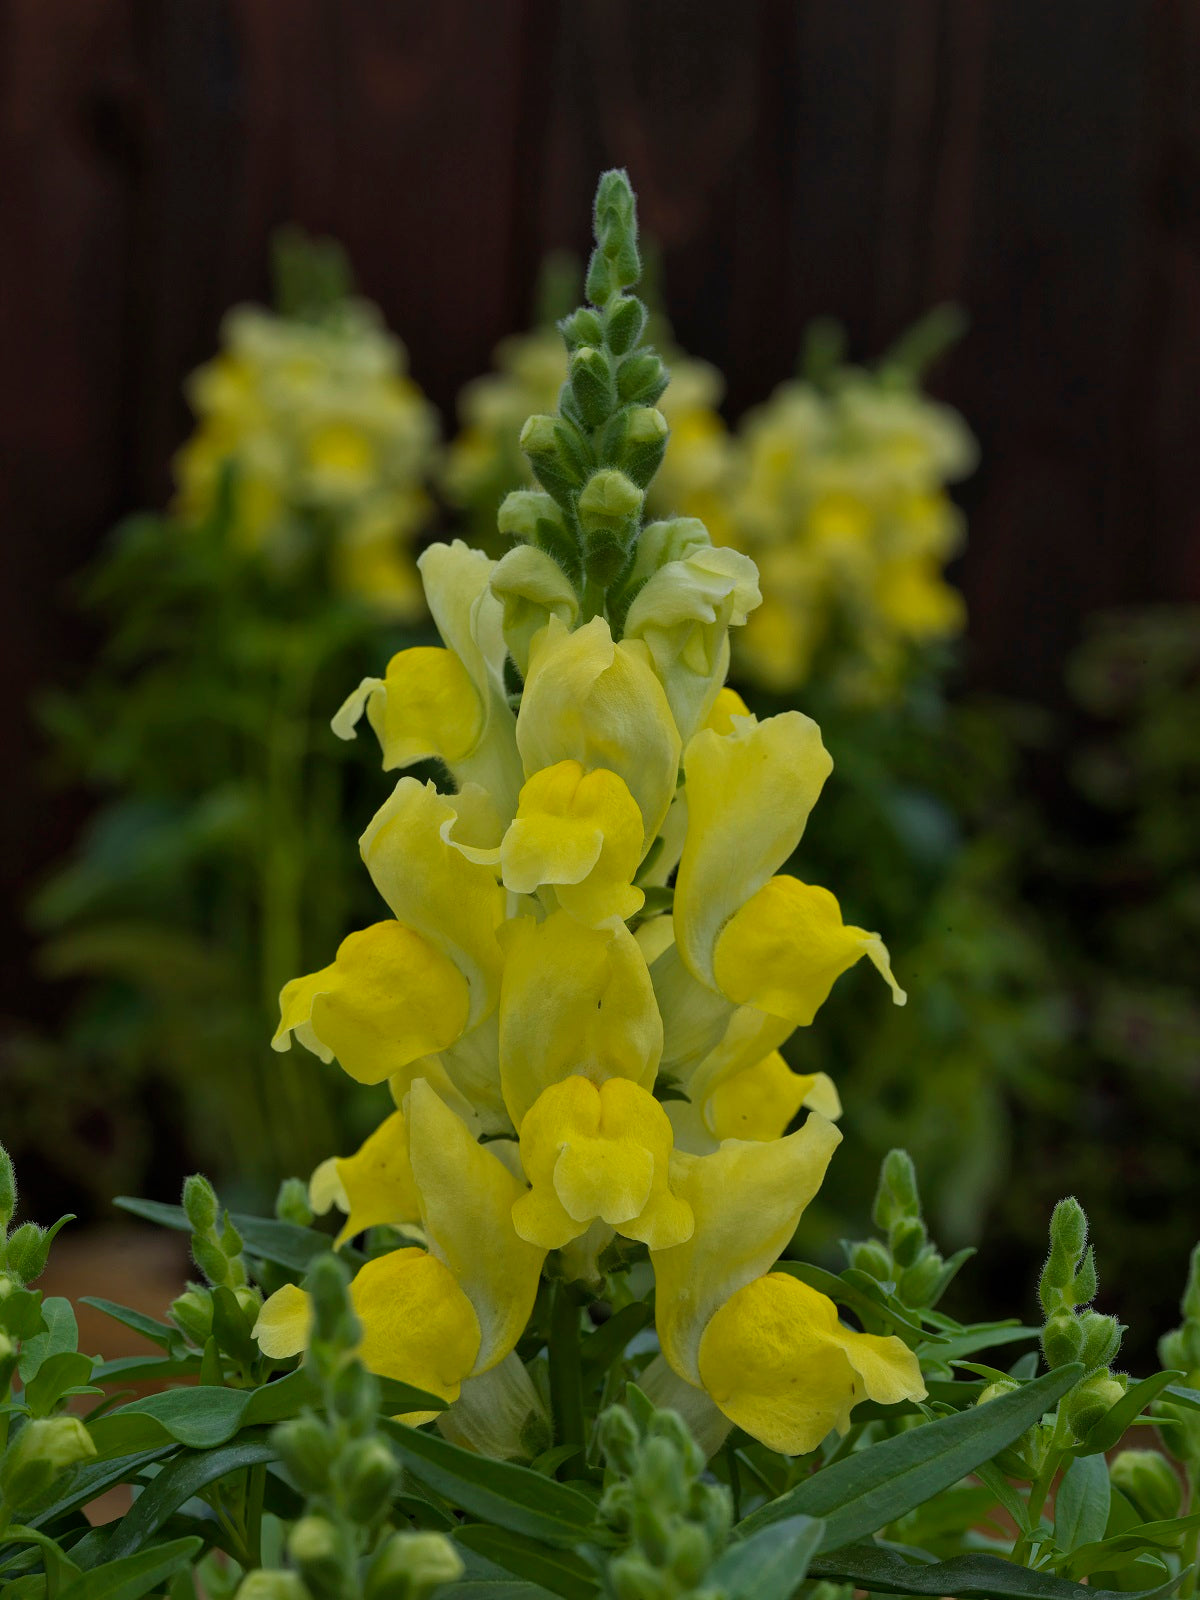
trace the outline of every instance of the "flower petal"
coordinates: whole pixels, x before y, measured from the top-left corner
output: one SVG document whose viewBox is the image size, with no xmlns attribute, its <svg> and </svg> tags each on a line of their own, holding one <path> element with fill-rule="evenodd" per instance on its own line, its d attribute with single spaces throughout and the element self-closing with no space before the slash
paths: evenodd
<svg viewBox="0 0 1200 1600">
<path fill-rule="evenodd" d="M 420 1249 L 400 1249 L 368 1262 L 350 1283 L 350 1299 L 362 1325 L 361 1358 L 371 1372 L 411 1384 L 450 1401 L 457 1398 L 463 1381 L 473 1370 L 480 1344 L 480 1328 L 473 1307 L 444 1263 Z M 409 1413 L 406 1421 L 429 1420 L 438 1413 Z"/>
<path fill-rule="evenodd" d="M 361 1084 L 379 1083 L 409 1062 L 452 1045 L 465 1028 L 468 1014 L 468 984 L 454 963 L 412 929 L 394 921 L 384 921 L 346 937 L 329 967 L 287 983 L 280 996 L 281 1020 L 272 1044 L 278 1052 L 289 1049 L 292 1035 L 326 1062 L 336 1057 L 343 1070 Z"/>
<path fill-rule="evenodd" d="M 898 1338 L 867 1335 L 841 1327 L 833 1301 L 788 1274 L 768 1274 L 742 1287 L 713 1316 L 700 1341 L 699 1369 L 706 1390 L 727 1417 L 776 1452 L 799 1455 L 815 1449 L 832 1429 L 845 1432 L 853 1405 L 868 1398 L 885 1403 L 924 1398 L 926 1393 L 916 1356 Z"/>
<path fill-rule="evenodd" d="M 555 615 L 533 644 L 517 727 L 517 742 L 527 776 L 565 760 L 576 760 L 588 771 L 604 767 L 621 777 L 641 810 L 644 827 L 642 855 L 657 837 L 676 787 L 681 742 L 666 697 L 641 641 L 614 642 L 607 622 L 598 617 L 571 633 Z"/>
<path fill-rule="evenodd" d="M 645 895 L 631 884 L 642 854 L 643 825 L 640 811 L 621 778 L 603 767 L 587 773 L 577 761 L 563 761 L 535 773 L 523 786 L 515 819 L 506 832 L 499 855 L 505 887 L 517 893 L 532 893 L 543 885 L 553 885 L 562 906 L 591 927 L 610 919 L 624 920 L 640 910 Z"/>
<path fill-rule="evenodd" d="M 264 1354 L 275 1361 L 302 1353 L 307 1346 L 311 1317 L 309 1298 L 306 1291 L 289 1282 L 268 1297 L 261 1308 L 253 1329 L 253 1336 Z"/>
<path fill-rule="evenodd" d="M 700 1340 L 715 1312 L 739 1289 L 762 1275 L 777 1259 L 790 1240 L 803 1211 L 818 1190 L 830 1158 L 842 1135 L 824 1118 L 814 1113 L 796 1133 L 767 1144 L 729 1139 L 710 1155 L 694 1156 L 676 1151 L 671 1160 L 671 1190 L 693 1207 L 694 1231 L 690 1239 L 670 1249 L 651 1253 L 656 1282 L 656 1320 L 663 1353 L 679 1376 L 696 1385 L 702 1382 L 697 1362 Z"/>
<path fill-rule="evenodd" d="M 499 1049 L 501 1087 L 513 1124 L 519 1130 L 525 1115 L 545 1088 L 577 1072 L 598 1082 L 616 1076 L 651 1085 L 663 1045 L 663 1028 L 647 966 L 635 939 L 622 922 L 599 930 L 587 927 L 562 910 L 538 924 L 531 917 L 514 920 L 505 930 L 506 959 L 500 1000 Z"/>
<path fill-rule="evenodd" d="M 735 720 L 733 732 L 725 736 L 704 728 L 689 743 L 684 759 L 690 820 L 677 878 L 674 902 L 676 937 L 682 959 L 696 978 L 715 989 L 720 987 L 714 971 L 714 949 L 720 931 L 735 912 L 753 895 L 794 851 L 832 765 L 816 724 L 799 712 L 786 712 L 757 723 Z"/>
<path fill-rule="evenodd" d="M 484 1372 L 505 1358 L 524 1332 L 533 1306 L 545 1252 L 519 1237 L 512 1222 L 512 1208 L 524 1188 L 500 1160 L 479 1143 L 424 1079 L 413 1083 L 408 1103 L 410 1160 L 421 1200 L 421 1213 L 431 1252 L 446 1266 L 474 1308 L 482 1336 L 472 1373 Z"/>
<path fill-rule="evenodd" d="M 504 913 L 504 894 L 487 865 L 468 860 L 444 835 L 452 829 L 458 815 L 451 799 L 438 793 L 434 785 L 406 777 L 399 780 L 393 793 L 372 819 L 360 841 L 361 852 L 375 885 L 396 916 L 456 964 L 470 985 L 469 1023 L 477 1023 L 497 1002 L 502 958 L 495 931 Z"/>
<path fill-rule="evenodd" d="M 401 1226 L 420 1220 L 419 1199 L 409 1157 L 407 1125 L 402 1112 L 396 1111 L 386 1119 L 352 1156 L 336 1159 L 337 1174 L 346 1203 L 347 1220 L 335 1241 L 335 1249 L 369 1227 L 381 1225 Z"/>
<path fill-rule="evenodd" d="M 831 1079 L 825 1073 L 801 1074 L 792 1071 L 781 1054 L 775 1050 L 753 1066 L 746 1067 L 721 1081 L 704 1106 L 705 1121 L 716 1140 L 731 1138 L 766 1141 L 780 1137 L 801 1107 L 806 1105 L 833 1121 L 841 1115 L 841 1103 Z"/>
<path fill-rule="evenodd" d="M 722 992 L 739 1003 L 746 1003 L 801 1026 L 810 1024 L 839 976 L 866 954 L 890 985 L 896 1004 L 905 1004 L 905 996 L 893 977 L 887 952 L 878 935 L 842 923 L 838 902 L 830 892 L 784 875 L 771 879 L 738 910 L 718 936 L 713 969 Z"/>
</svg>

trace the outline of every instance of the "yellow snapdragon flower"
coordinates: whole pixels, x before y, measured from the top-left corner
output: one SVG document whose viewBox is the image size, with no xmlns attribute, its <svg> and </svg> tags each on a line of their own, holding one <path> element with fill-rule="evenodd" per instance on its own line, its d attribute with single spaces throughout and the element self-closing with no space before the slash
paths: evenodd
<svg viewBox="0 0 1200 1600">
<path fill-rule="evenodd" d="M 777 874 L 798 843 L 831 765 L 815 723 L 795 712 L 758 722 L 723 684 L 729 623 L 743 619 L 758 597 L 747 558 L 711 548 L 694 522 L 667 532 L 646 529 L 646 550 L 667 558 L 641 589 L 621 639 L 600 615 L 585 622 L 558 603 L 549 558 L 523 547 L 524 576 L 461 545 L 430 548 L 420 563 L 445 646 L 404 651 L 352 696 L 335 723 L 346 737 L 365 713 L 392 769 L 436 756 L 460 785 L 453 794 L 405 775 L 362 835 L 362 858 L 393 916 L 345 939 L 332 965 L 283 989 L 278 1049 L 294 1037 L 362 1082 L 389 1081 L 399 1108 L 355 1156 L 326 1163 L 313 1178 L 313 1202 L 348 1213 L 342 1236 L 380 1222 L 423 1231 L 429 1249 L 401 1248 L 362 1269 L 352 1289 L 370 1364 L 448 1398 L 511 1354 L 525 1317 L 499 1318 L 494 1263 L 537 1276 L 545 1251 L 581 1244 L 591 1259 L 615 1233 L 647 1244 L 659 1275 L 660 1330 L 670 1366 L 732 1416 L 759 1414 L 722 1388 L 721 1360 L 682 1358 L 679 1262 L 715 1204 L 706 1175 L 777 1152 L 822 1151 L 805 1166 L 814 1186 L 837 1136 L 821 1112 L 840 1109 L 829 1080 L 792 1074 L 777 1049 L 794 1027 L 810 1023 L 839 973 L 866 954 L 901 998 L 879 937 L 845 924 L 830 892 Z M 800 1285 L 736 1294 L 765 1273 L 761 1266 L 709 1310 L 713 1351 L 751 1331 Z M 267 1303 L 258 1336 L 278 1356 L 302 1341 L 305 1305 L 290 1289 Z M 522 653 L 529 671 L 515 715 L 502 688 L 504 655 Z M 644 915 L 647 892 L 675 877 L 671 915 Z M 824 1355 L 840 1386 L 819 1415 L 839 1419 L 849 1401 L 841 1365 Z M 770 1236 L 778 1256 L 804 1183 L 799 1178 Z M 690 1097 L 663 1103 L 653 1093 L 664 1068 Z M 780 1137 L 802 1102 L 814 1108 L 801 1134 Z M 529 634 L 529 608 L 542 603 L 543 622 Z M 460 1224 L 450 1194 L 479 1224 Z"/>
<path fill-rule="evenodd" d="M 849 698 L 885 698 L 900 677 L 907 649 L 960 632 L 966 620 L 962 597 L 943 577 L 943 567 L 961 544 L 962 520 L 946 486 L 969 473 L 976 459 L 975 443 L 958 414 L 927 399 L 917 390 L 859 372 L 842 374 L 828 391 L 799 380 L 783 384 L 765 405 L 747 414 L 739 431 L 737 482 L 729 497 L 728 537 L 757 562 L 766 599 L 740 636 L 737 667 L 740 675 L 778 693 L 794 692 L 820 664 Z"/>
<path fill-rule="evenodd" d="M 190 523 L 209 518 L 227 481 L 233 541 L 284 573 L 311 559 L 315 545 L 328 540 L 329 571 L 335 585 L 404 620 L 420 616 L 424 602 L 413 559 L 413 545 L 430 520 L 433 507 L 424 487 L 439 431 L 435 412 L 406 371 L 405 349 L 384 329 L 374 306 L 346 299 L 319 318 L 288 317 L 250 306 L 236 308 L 223 321 L 221 353 L 191 376 L 186 390 L 198 427 L 176 456 L 177 510 Z"/>
</svg>

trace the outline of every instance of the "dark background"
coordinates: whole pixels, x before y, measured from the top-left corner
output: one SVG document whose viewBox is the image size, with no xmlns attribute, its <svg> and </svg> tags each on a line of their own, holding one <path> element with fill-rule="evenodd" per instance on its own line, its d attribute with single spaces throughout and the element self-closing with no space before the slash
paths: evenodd
<svg viewBox="0 0 1200 1600">
<path fill-rule="evenodd" d="M 827 312 L 846 322 L 855 356 L 870 357 L 934 302 L 954 298 L 971 312 L 972 332 L 937 372 L 934 388 L 963 412 L 982 440 L 983 466 L 963 491 L 971 542 L 958 574 L 970 607 L 969 681 L 1051 704 L 1061 695 L 1061 663 L 1087 611 L 1116 603 L 1200 597 L 1196 471 L 1200 440 L 1200 6 L 1174 0 L 864 0 L 422 3 L 399 0 L 0 0 L 0 365 L 0 659 L 6 704 L 0 842 L 2 1015 L 44 1015 L 54 999 L 31 984 L 20 906 L 31 882 L 68 844 L 81 802 L 41 797 L 38 739 L 25 708 L 38 687 L 77 672 L 92 643 L 68 604 L 69 581 L 122 513 L 167 497 L 170 454 L 188 429 L 180 380 L 213 350 L 220 316 L 235 300 L 266 295 L 269 233 L 286 220 L 335 235 L 346 245 L 362 286 L 408 345 L 415 376 L 448 417 L 459 385 L 485 368 L 496 339 L 527 322 L 538 261 L 550 246 L 587 247 L 591 190 L 601 167 L 629 166 L 646 227 L 662 246 L 667 302 L 681 343 L 728 374 L 731 418 L 790 374 L 804 323 Z"/>
</svg>

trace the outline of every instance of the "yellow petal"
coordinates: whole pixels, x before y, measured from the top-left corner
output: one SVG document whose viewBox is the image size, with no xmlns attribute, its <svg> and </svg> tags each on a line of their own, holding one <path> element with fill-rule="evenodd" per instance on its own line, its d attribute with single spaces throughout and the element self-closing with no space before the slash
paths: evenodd
<svg viewBox="0 0 1200 1600">
<path fill-rule="evenodd" d="M 690 1383 L 701 1384 L 697 1355 L 702 1334 L 717 1310 L 736 1291 L 768 1271 L 790 1240 L 805 1208 L 816 1193 L 841 1135 L 825 1118 L 813 1113 L 798 1132 L 767 1144 L 729 1139 L 715 1153 L 696 1157 L 676 1151 L 671 1160 L 671 1188 L 693 1207 L 694 1231 L 690 1239 L 670 1249 L 651 1253 L 656 1282 L 656 1320 L 663 1353 L 676 1372 Z"/>
<path fill-rule="evenodd" d="M 837 1119 L 841 1111 L 840 1101 L 831 1080 L 824 1073 L 800 1074 L 793 1072 L 778 1051 L 774 1051 L 760 1062 L 724 1079 L 710 1097 L 705 1107 L 706 1121 L 715 1138 L 767 1141 L 781 1136 L 802 1105 L 808 1105 L 831 1120 Z"/>
<path fill-rule="evenodd" d="M 403 777 L 362 835 L 359 847 L 374 883 L 399 920 L 415 930 L 453 962 L 467 980 L 470 988 L 469 1022 L 476 1023 L 495 1006 L 502 958 L 495 934 L 504 912 L 504 893 L 487 866 L 467 859 L 446 837 L 458 818 L 455 805 L 431 784 Z"/>
<path fill-rule="evenodd" d="M 302 1353 L 307 1346 L 311 1314 L 308 1294 L 294 1284 L 286 1284 L 269 1296 L 260 1309 L 252 1334 L 265 1355 L 274 1360 L 278 1360 Z"/>
<path fill-rule="evenodd" d="M 327 1061 L 336 1057 L 343 1070 L 360 1083 L 379 1083 L 411 1061 L 451 1045 L 463 1031 L 468 1017 L 468 986 L 457 966 L 416 932 L 398 922 L 385 921 L 348 936 L 340 946 L 334 962 L 319 972 L 289 981 L 280 995 L 281 1021 L 272 1043 L 275 1050 L 288 1050 L 293 1032 L 302 1044 Z"/>
<path fill-rule="evenodd" d="M 480 1343 L 480 1327 L 471 1304 L 445 1265 L 429 1253 L 415 1248 L 395 1250 L 364 1265 L 350 1284 L 350 1299 L 363 1328 L 359 1354 L 370 1372 L 413 1385 L 450 1401 L 457 1399 L 462 1383 L 475 1365 Z M 428 1420 L 437 1413 L 414 1413 L 407 1420 Z"/>
<path fill-rule="evenodd" d="M 558 1248 L 585 1233 L 596 1218 L 653 1248 L 667 1248 L 687 1238 L 693 1226 L 690 1207 L 670 1192 L 667 1175 L 672 1139 L 670 1121 L 651 1093 L 626 1079 L 612 1078 L 598 1085 L 575 1075 L 546 1089 L 523 1120 L 520 1143 L 522 1163 L 533 1188 L 514 1205 L 513 1216 L 518 1232 L 546 1248 Z"/>
<path fill-rule="evenodd" d="M 714 988 L 720 987 L 714 972 L 713 953 L 718 934 L 735 911 L 751 897 L 793 852 L 832 765 L 816 724 L 798 712 L 787 712 L 758 723 L 735 721 L 733 732 L 723 736 L 704 728 L 690 742 L 685 758 L 690 823 L 677 877 L 674 904 L 676 939 L 683 961 L 696 978 Z"/>
<path fill-rule="evenodd" d="M 752 714 L 742 698 L 734 689 L 727 685 L 722 687 L 716 697 L 703 726 L 722 736 L 727 735 L 734 731 L 733 719 L 735 716 L 753 719 Z"/>
<path fill-rule="evenodd" d="M 520 544 L 507 552 L 496 564 L 491 577 L 492 592 L 501 600 L 504 608 L 504 635 L 519 670 L 527 674 L 531 641 L 547 623 L 551 615 L 555 615 L 570 629 L 578 618 L 579 602 L 573 587 L 560 566 L 542 550 L 527 544 Z"/>
<path fill-rule="evenodd" d="M 784 875 L 770 880 L 739 909 L 722 931 L 716 945 L 714 971 L 721 990 L 737 1003 L 746 1003 L 802 1026 L 810 1023 L 838 977 L 866 954 L 890 985 L 896 1004 L 905 1004 L 905 996 L 892 975 L 887 951 L 877 935 L 843 923 L 837 900 L 830 892 Z"/>
<path fill-rule="evenodd" d="M 382 748 L 384 770 L 402 768 L 434 756 L 453 766 L 473 751 L 483 731 L 485 712 L 477 690 L 461 661 L 452 651 L 437 647 L 416 647 L 400 652 L 390 660 L 384 679 L 365 678 L 334 717 L 333 730 L 340 738 L 350 738 L 364 709 Z"/>
<path fill-rule="evenodd" d="M 538 924 L 531 918 L 518 918 L 505 929 L 506 954 L 499 1016 L 499 1058 L 502 1093 L 514 1126 L 519 1130 L 525 1115 L 545 1088 L 577 1072 L 598 1082 L 616 1076 L 651 1086 L 662 1050 L 663 1030 L 650 976 L 637 942 L 622 922 L 602 929 L 588 928 L 562 910 Z"/>
<path fill-rule="evenodd" d="M 386 1225 L 398 1226 L 420 1221 L 419 1200 L 409 1158 L 407 1128 L 403 1112 L 397 1111 L 388 1117 L 351 1158 L 337 1158 L 337 1173 L 346 1202 L 347 1220 L 335 1242 L 335 1249 L 370 1226 Z"/>
<path fill-rule="evenodd" d="M 504 1359 L 524 1332 L 533 1306 L 545 1252 L 522 1239 L 513 1227 L 512 1208 L 524 1189 L 500 1160 L 475 1141 L 468 1129 L 423 1079 L 414 1082 L 408 1102 L 411 1162 L 420 1197 L 422 1218 L 432 1254 L 446 1266 L 473 1307 L 482 1334 L 473 1373 L 484 1372 Z"/>
<path fill-rule="evenodd" d="M 728 1418 L 775 1451 L 797 1455 L 815 1449 L 833 1428 L 845 1432 L 853 1405 L 868 1398 L 887 1404 L 904 1399 L 922 1400 L 926 1392 L 915 1355 L 898 1338 L 867 1335 L 841 1327 L 833 1302 L 791 1275 L 769 1274 L 742 1287 L 713 1316 L 700 1341 L 699 1370 L 706 1390 Z"/>
<path fill-rule="evenodd" d="M 642 854 L 643 826 L 640 810 L 620 776 L 603 768 L 587 773 L 577 761 L 562 761 L 533 775 L 522 788 L 516 817 L 504 837 L 500 855 L 504 885 L 516 893 L 532 893 L 543 885 L 554 885 L 563 908 L 593 927 L 613 917 L 623 920 L 634 915 L 643 905 L 645 895 L 631 884 Z"/>
<path fill-rule="evenodd" d="M 428 1056 L 411 1064 L 388 1080 L 394 1101 L 401 1107 L 415 1079 L 425 1078 L 449 1107 L 463 1120 L 474 1135 L 507 1136 L 515 1132 L 501 1093 L 499 1071 L 498 1015 L 493 1011 L 477 1026 L 466 1032 L 460 1040 L 437 1056 Z"/>
<path fill-rule="evenodd" d="M 676 787 L 681 742 L 667 700 L 642 641 L 613 641 L 608 623 L 599 617 L 570 633 L 558 617 L 553 617 L 534 642 L 517 727 L 517 742 L 527 776 L 565 760 L 577 760 L 587 771 L 605 767 L 623 779 L 643 815 L 643 854 L 660 830 Z"/>
</svg>

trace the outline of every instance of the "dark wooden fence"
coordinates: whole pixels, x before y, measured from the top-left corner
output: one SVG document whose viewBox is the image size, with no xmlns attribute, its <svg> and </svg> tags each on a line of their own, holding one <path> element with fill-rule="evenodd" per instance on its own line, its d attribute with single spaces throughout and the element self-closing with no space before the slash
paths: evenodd
<svg viewBox="0 0 1200 1600">
<path fill-rule="evenodd" d="M 961 575 L 971 607 L 974 681 L 1052 699 L 1061 656 L 1087 609 L 1116 602 L 1198 595 L 1200 414 L 1200 8 L 1185 0 L 618 0 L 0 0 L 0 195 L 0 453 L 0 639 L 7 706 L 0 869 L 17 886 L 62 846 L 71 817 L 34 799 L 35 740 L 21 709 L 30 692 L 82 658 L 88 643 L 63 603 L 64 584 L 120 513 L 165 496 L 169 455 L 186 428 L 179 381 L 212 348 L 220 313 L 235 299 L 264 294 L 269 231 L 289 218 L 342 238 L 369 293 L 409 345 L 415 374 L 444 410 L 502 334 L 524 323 L 536 263 L 550 245 L 585 246 L 591 188 L 601 166 L 626 163 L 640 192 L 644 223 L 662 244 L 671 312 L 683 344 L 726 370 L 734 415 L 790 372 L 801 327 L 818 312 L 844 319 L 856 354 L 871 355 L 931 303 L 952 297 L 971 311 L 974 329 L 937 377 L 982 437 L 983 467 L 965 492 L 972 537 Z M 3 946 L 20 948 L 16 911 L 5 916 Z"/>
</svg>

